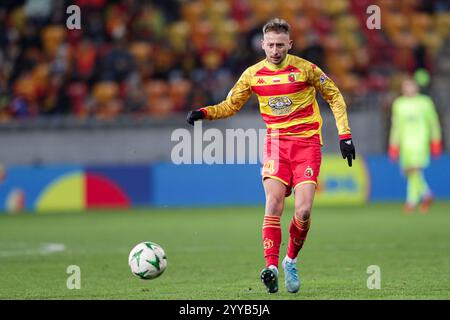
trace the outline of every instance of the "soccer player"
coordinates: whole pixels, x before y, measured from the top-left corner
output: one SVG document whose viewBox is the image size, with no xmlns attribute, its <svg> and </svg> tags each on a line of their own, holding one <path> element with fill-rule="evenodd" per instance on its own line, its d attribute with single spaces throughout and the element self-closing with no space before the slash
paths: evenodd
<svg viewBox="0 0 450 320">
<path fill-rule="evenodd" d="M 285 285 L 288 292 L 295 293 L 301 288 L 296 265 L 298 254 L 303 245 L 310 227 L 310 217 L 322 158 L 321 151 L 322 140 L 321 133 L 322 121 L 315 96 L 317 89 L 330 106 L 334 114 L 340 139 L 340 146 L 343 158 L 347 159 L 349 167 L 355 157 L 355 151 L 348 122 L 345 102 L 340 92 L 333 82 L 319 67 L 304 59 L 288 54 L 293 42 L 290 38 L 290 26 L 285 20 L 276 18 L 267 22 L 263 28 L 262 48 L 265 52 L 266 58 L 245 70 L 224 101 L 218 104 L 190 111 L 187 117 L 187 122 L 193 125 L 194 121 L 202 119 L 214 120 L 232 116 L 240 110 L 254 92 L 258 98 L 262 117 L 267 127 L 262 173 L 262 177 L 266 200 L 262 234 L 264 253 L 266 265 L 259 276 L 270 294 L 278 291 L 278 270 L 281 235 L 280 219 L 284 208 L 284 198 L 294 190 L 295 210 L 289 229 L 290 236 L 286 255 L 282 263 L 285 274 Z"/>
<path fill-rule="evenodd" d="M 399 160 L 400 167 L 407 179 L 407 194 L 404 209 L 405 213 L 412 213 L 420 203 L 420 209 L 423 213 L 427 212 L 432 202 L 432 194 L 423 174 L 423 170 L 429 165 L 430 159 L 430 151 L 433 156 L 438 157 L 441 153 L 442 149 L 441 136 L 441 130 L 438 118 L 434 104 L 432 100 L 429 96 L 419 93 L 419 89 L 417 84 L 412 78 L 407 78 L 402 83 L 402 95 L 394 101 L 392 106 L 391 127 L 389 141 L 389 148 L 388 153 L 391 160 L 395 161 Z"/>
</svg>

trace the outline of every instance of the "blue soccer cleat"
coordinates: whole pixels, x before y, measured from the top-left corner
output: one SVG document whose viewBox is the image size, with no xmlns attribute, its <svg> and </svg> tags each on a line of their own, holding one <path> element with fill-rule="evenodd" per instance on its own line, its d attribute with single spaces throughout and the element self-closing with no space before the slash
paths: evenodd
<svg viewBox="0 0 450 320">
<path fill-rule="evenodd" d="M 278 269 L 274 266 L 270 266 L 266 268 L 264 268 L 261 272 L 260 277 L 268 292 L 271 293 L 275 293 L 279 290 L 278 283 Z"/>
<path fill-rule="evenodd" d="M 300 287 L 300 280 L 298 275 L 297 270 L 296 262 L 288 262 L 284 257 L 282 264 L 285 274 L 285 282 L 286 290 L 291 293 L 295 293 L 299 291 Z"/>
</svg>

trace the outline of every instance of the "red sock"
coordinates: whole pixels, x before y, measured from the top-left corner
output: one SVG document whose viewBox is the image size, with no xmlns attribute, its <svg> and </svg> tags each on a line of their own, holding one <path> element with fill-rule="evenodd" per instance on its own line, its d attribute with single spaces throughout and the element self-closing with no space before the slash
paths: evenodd
<svg viewBox="0 0 450 320">
<path fill-rule="evenodd" d="M 290 224 L 289 232 L 290 234 L 288 246 L 287 251 L 287 256 L 292 259 L 296 258 L 303 245 L 304 241 L 306 240 L 307 234 L 309 230 L 310 224 L 310 219 L 306 220 L 299 220 L 294 216 Z"/>
<path fill-rule="evenodd" d="M 271 216 L 265 215 L 264 220 L 262 232 L 263 240 L 264 251 L 264 255 L 266 262 L 266 267 L 274 264 L 278 268 L 279 252 L 281 241 L 281 237 L 280 216 Z"/>
</svg>

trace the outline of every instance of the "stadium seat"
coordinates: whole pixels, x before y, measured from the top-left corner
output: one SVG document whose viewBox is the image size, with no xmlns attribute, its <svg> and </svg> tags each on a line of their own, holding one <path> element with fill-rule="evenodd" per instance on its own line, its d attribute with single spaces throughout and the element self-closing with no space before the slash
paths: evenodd
<svg viewBox="0 0 450 320">
<path fill-rule="evenodd" d="M 212 34 L 213 36 L 213 27 L 209 21 L 205 20 L 197 22 L 191 26 L 192 30 L 196 31 L 191 34 L 191 38 L 193 46 L 199 51 L 201 51 L 208 47 L 210 43 L 211 43 L 213 39 Z"/>
<path fill-rule="evenodd" d="M 141 41 L 137 42 L 133 42 L 130 46 L 130 51 L 134 58 L 138 63 L 142 63 L 148 60 L 150 57 L 152 49 L 151 45 L 147 42 Z"/>
<path fill-rule="evenodd" d="M 117 97 L 118 93 L 119 93 L 119 89 L 118 85 L 114 82 L 108 81 L 104 81 L 106 82 L 100 82 L 95 85 L 93 89 L 93 95 L 95 99 L 98 103 L 104 103 L 108 102 Z"/>
<path fill-rule="evenodd" d="M 184 2 L 181 9 L 183 20 L 187 22 L 190 25 L 195 25 L 198 21 L 203 20 L 205 12 L 205 7 L 203 3 L 199 1 L 193 1 L 191 2 Z"/>
<path fill-rule="evenodd" d="M 51 25 L 46 27 L 42 31 L 41 36 L 45 53 L 51 57 L 55 57 L 57 50 L 66 37 L 66 30 L 63 26 L 59 25 Z"/>
<path fill-rule="evenodd" d="M 228 17 L 230 10 L 230 6 L 228 2 L 224 0 L 216 0 L 211 2 L 207 9 L 207 13 L 210 21 L 215 22 L 213 21 L 218 21 L 226 19 Z"/>
<path fill-rule="evenodd" d="M 152 101 L 153 102 L 148 105 L 148 111 L 150 115 L 156 118 L 162 118 L 170 116 L 174 111 L 174 105 L 170 97 L 164 96 L 166 97 L 161 97 Z"/>
<path fill-rule="evenodd" d="M 30 74 L 26 74 L 22 76 L 15 82 L 13 90 L 15 95 L 19 97 L 22 97 L 29 101 L 33 101 L 36 99 L 37 93 L 36 88 L 36 84 L 31 75 Z"/>
<path fill-rule="evenodd" d="M 183 110 L 185 106 L 185 102 L 188 98 L 188 96 L 192 86 L 191 82 L 185 79 L 177 79 L 170 82 L 169 97 L 171 98 L 174 110 L 179 111 Z"/>
<path fill-rule="evenodd" d="M 235 49 L 237 45 L 236 41 L 236 37 L 239 31 L 238 23 L 233 20 L 225 20 L 221 25 L 219 29 L 216 30 L 215 34 L 216 40 L 217 38 L 217 43 L 222 50 L 228 54 L 232 54 L 233 50 Z"/>
<path fill-rule="evenodd" d="M 169 26 L 168 31 L 168 40 L 175 51 L 181 53 L 186 52 L 188 43 L 188 38 L 190 34 L 190 25 L 185 21 L 176 21 Z"/>
<path fill-rule="evenodd" d="M 274 17 L 278 15 L 278 5 L 275 1 L 259 0 L 251 0 L 252 8 L 255 21 L 255 24 L 262 24 L 269 19 Z"/>
<path fill-rule="evenodd" d="M 337 16 L 341 14 L 342 14 L 348 10 L 349 4 L 347 0 L 325 0 L 324 2 L 323 9 L 323 13 L 329 16 Z"/>
<path fill-rule="evenodd" d="M 449 37 L 450 33 L 450 12 L 437 12 L 435 16 L 435 23 L 437 32 L 438 32 L 442 39 L 446 39 Z"/>
</svg>

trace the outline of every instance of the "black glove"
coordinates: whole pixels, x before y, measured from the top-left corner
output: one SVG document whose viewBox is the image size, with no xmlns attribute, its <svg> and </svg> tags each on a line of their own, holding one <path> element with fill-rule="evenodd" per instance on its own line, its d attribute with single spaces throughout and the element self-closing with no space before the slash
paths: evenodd
<svg viewBox="0 0 450 320">
<path fill-rule="evenodd" d="M 205 118 L 205 114 L 200 110 L 192 110 L 194 111 L 189 111 L 188 116 L 187 114 L 187 119 L 186 119 L 189 124 L 194 125 L 194 122 L 198 120 L 203 119 Z"/>
<path fill-rule="evenodd" d="M 340 148 L 342 155 L 344 159 L 347 158 L 348 164 L 350 168 L 352 165 L 352 158 L 354 161 L 355 157 L 355 148 L 352 142 L 352 139 L 350 138 L 348 139 L 346 139 L 340 140 Z"/>
</svg>

